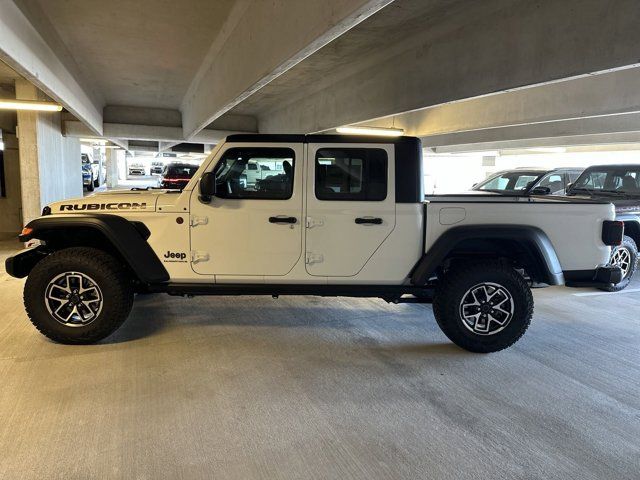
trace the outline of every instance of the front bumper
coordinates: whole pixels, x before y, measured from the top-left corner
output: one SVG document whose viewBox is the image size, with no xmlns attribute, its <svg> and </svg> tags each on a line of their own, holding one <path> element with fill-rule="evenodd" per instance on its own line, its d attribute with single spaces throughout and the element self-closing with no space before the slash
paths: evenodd
<svg viewBox="0 0 640 480">
<path fill-rule="evenodd" d="M 43 258 L 48 254 L 39 246 L 37 247 L 28 249 L 20 252 L 13 256 L 6 259 L 5 264 L 6 273 L 15 278 L 22 278 L 26 277 L 34 266 Z"/>
<path fill-rule="evenodd" d="M 622 270 L 619 266 L 607 265 L 609 266 L 600 267 L 594 270 L 564 271 L 565 285 L 569 287 L 601 287 L 614 285 L 622 281 Z"/>
</svg>

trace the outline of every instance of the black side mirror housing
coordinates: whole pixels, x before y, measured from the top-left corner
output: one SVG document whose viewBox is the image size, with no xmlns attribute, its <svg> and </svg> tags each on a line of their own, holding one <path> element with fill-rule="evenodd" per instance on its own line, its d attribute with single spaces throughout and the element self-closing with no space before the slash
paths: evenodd
<svg viewBox="0 0 640 480">
<path fill-rule="evenodd" d="M 532 189 L 531 194 L 536 195 L 548 195 L 551 193 L 551 189 L 549 187 L 539 186 Z"/>
<path fill-rule="evenodd" d="M 199 199 L 204 203 L 210 203 L 212 199 L 216 193 L 216 175 L 212 172 L 205 172 L 202 176 L 199 182 L 199 193 L 200 191 Z"/>
</svg>

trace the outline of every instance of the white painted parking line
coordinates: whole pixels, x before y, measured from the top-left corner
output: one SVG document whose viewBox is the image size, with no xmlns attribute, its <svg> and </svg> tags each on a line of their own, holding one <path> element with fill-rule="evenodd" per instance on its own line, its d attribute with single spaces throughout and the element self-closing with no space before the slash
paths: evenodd
<svg viewBox="0 0 640 480">
<path fill-rule="evenodd" d="M 588 292 L 576 293 L 572 295 L 574 296 L 592 296 L 609 295 L 616 294 L 635 293 L 640 292 L 640 288 L 635 288 L 637 289 L 626 289 L 619 292 Z"/>
</svg>

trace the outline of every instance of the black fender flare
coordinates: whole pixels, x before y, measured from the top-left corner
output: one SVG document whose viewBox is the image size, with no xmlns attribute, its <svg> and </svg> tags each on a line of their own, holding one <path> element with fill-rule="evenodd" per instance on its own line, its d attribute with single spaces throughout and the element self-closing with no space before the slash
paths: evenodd
<svg viewBox="0 0 640 480">
<path fill-rule="evenodd" d="M 526 225 L 497 225 L 473 225 L 454 227 L 444 232 L 418 262 L 411 273 L 411 283 L 415 285 L 424 285 L 428 280 L 444 262 L 451 252 L 455 251 L 462 242 L 477 240 L 483 241 L 500 240 L 515 241 L 537 262 L 534 281 L 551 285 L 560 285 L 564 283 L 563 271 L 554 248 L 548 236 L 539 228 Z"/>
<path fill-rule="evenodd" d="M 23 243 L 32 239 L 38 239 L 47 242 L 55 238 L 56 233 L 62 230 L 69 231 L 78 228 L 92 229 L 103 235 L 111 244 L 142 282 L 149 283 L 161 283 L 169 280 L 169 274 L 147 241 L 150 233 L 144 223 L 131 221 L 119 216 L 106 214 L 96 214 L 90 215 L 78 214 L 59 216 L 48 216 L 40 217 L 28 223 L 19 238 Z M 11 259 L 15 269 L 17 265 L 17 256 Z"/>
</svg>

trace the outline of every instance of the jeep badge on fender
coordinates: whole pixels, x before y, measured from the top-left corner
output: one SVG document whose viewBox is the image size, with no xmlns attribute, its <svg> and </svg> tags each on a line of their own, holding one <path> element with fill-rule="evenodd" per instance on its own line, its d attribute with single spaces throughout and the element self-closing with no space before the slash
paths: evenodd
<svg viewBox="0 0 640 480">
<path fill-rule="evenodd" d="M 173 252 L 167 251 L 164 255 L 164 259 L 171 259 L 169 260 L 165 260 L 167 261 L 184 261 L 187 257 L 186 253 L 182 252 Z"/>
</svg>

